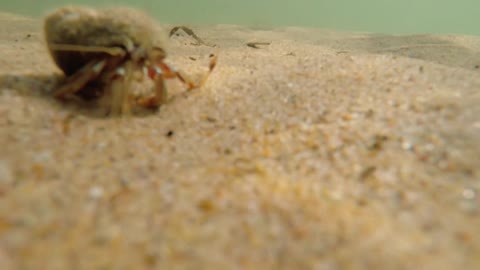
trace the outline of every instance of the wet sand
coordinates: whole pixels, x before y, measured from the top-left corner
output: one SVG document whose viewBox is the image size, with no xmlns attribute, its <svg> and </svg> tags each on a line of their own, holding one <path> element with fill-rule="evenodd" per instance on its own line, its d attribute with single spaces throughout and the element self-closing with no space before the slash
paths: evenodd
<svg viewBox="0 0 480 270">
<path fill-rule="evenodd" d="M 181 33 L 171 39 L 169 61 L 187 73 L 194 74 L 205 70 L 210 52 L 219 55 L 218 67 L 201 90 L 186 92 L 179 82 L 169 82 L 171 100 L 157 112 L 122 118 L 105 117 L 93 106 L 73 102 L 61 103 L 52 98 L 52 91 L 61 74 L 54 66 L 43 44 L 40 21 L 0 12 L 0 264 L 0 269 L 446 269 L 480 269 L 480 263 L 480 41 L 479 37 L 432 35 L 399 36 L 341 32 L 300 28 L 256 29 L 226 25 L 192 27 L 199 36 L 214 47 L 194 45 L 194 40 Z M 245 46 L 249 42 L 269 42 L 256 48 Z"/>
</svg>

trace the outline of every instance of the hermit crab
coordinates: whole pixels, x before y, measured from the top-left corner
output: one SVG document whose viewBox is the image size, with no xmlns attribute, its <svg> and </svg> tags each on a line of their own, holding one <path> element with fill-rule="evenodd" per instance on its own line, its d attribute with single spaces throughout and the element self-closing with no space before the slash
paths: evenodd
<svg viewBox="0 0 480 270">
<path fill-rule="evenodd" d="M 197 83 L 187 78 L 172 66 L 166 63 L 165 39 L 157 23 L 143 12 L 127 7 L 120 7 L 97 9 L 87 7 L 71 6 L 60 8 L 47 15 L 44 22 L 44 32 L 48 49 L 56 65 L 62 70 L 66 77 L 65 81 L 61 84 L 54 94 L 58 99 L 65 99 L 69 97 L 96 98 L 104 96 L 110 96 L 110 112 L 117 113 L 123 113 L 130 110 L 131 104 L 149 108 L 157 108 L 167 101 L 167 91 L 164 80 L 173 78 L 177 78 L 186 85 L 189 90 L 201 87 L 204 83 L 216 65 L 216 57 L 211 55 L 208 73 Z M 133 81 L 142 81 L 146 76 L 153 81 L 153 94 L 136 96 L 131 93 L 130 88 Z"/>
</svg>

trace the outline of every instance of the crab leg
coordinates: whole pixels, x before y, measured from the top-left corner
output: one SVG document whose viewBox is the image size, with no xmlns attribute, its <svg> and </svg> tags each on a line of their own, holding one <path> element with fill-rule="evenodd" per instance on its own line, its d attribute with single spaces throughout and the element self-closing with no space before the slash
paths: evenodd
<svg viewBox="0 0 480 270">
<path fill-rule="evenodd" d="M 154 69 L 155 73 L 158 74 L 162 74 L 164 78 L 168 79 L 177 78 L 188 86 L 188 90 L 191 90 L 199 88 L 203 86 L 207 80 L 211 73 L 215 67 L 217 62 L 217 57 L 213 55 L 211 58 L 209 65 L 209 70 L 204 76 L 200 83 L 195 83 L 189 79 L 185 78 L 175 67 L 169 65 L 164 62 L 161 62 L 157 64 L 157 68 Z M 149 76 L 152 77 L 152 75 Z"/>
<path fill-rule="evenodd" d="M 140 99 L 137 103 L 142 106 L 145 107 L 154 109 L 167 102 L 168 95 L 163 76 L 161 72 L 158 72 L 153 75 L 149 76 L 154 80 L 155 84 L 154 87 L 155 91 L 155 95 L 152 97 Z"/>
<path fill-rule="evenodd" d="M 89 82 L 97 78 L 102 72 L 107 65 L 107 61 L 105 59 L 92 61 L 87 64 L 71 76 L 67 78 L 66 82 L 58 89 L 54 95 L 58 98 L 62 99 L 69 95 L 73 94 L 79 91 Z"/>
<path fill-rule="evenodd" d="M 129 95 L 129 78 L 128 69 L 123 67 L 118 69 L 118 71 L 121 75 L 113 79 L 109 84 L 109 90 L 111 97 L 110 110 L 110 114 L 115 115 L 130 114 L 130 109 L 128 97 Z"/>
<path fill-rule="evenodd" d="M 153 67 L 151 66 L 147 68 L 148 75 L 155 83 L 155 95 L 149 98 L 141 99 L 137 102 L 139 105 L 150 108 L 156 108 L 161 105 L 167 102 L 168 94 L 165 85 L 164 79 L 168 79 L 177 78 L 184 83 L 188 85 L 188 90 L 199 88 L 205 83 L 216 64 L 216 57 L 213 55 L 209 65 L 209 71 L 204 77 L 201 82 L 196 84 L 190 80 L 186 79 L 176 68 L 171 66 L 167 64 L 162 61 Z"/>
<path fill-rule="evenodd" d="M 217 63 L 217 56 L 212 54 L 211 56 L 210 54 L 209 70 L 204 76 L 204 77 L 200 83 L 199 82 L 199 87 L 203 86 L 206 82 L 216 65 Z"/>
<path fill-rule="evenodd" d="M 156 102 L 157 106 L 163 104 L 164 104 L 167 102 L 168 94 L 167 89 L 165 86 L 164 80 L 162 76 L 158 76 L 158 77 L 155 81 L 155 90 L 156 96 L 155 94 L 156 100 Z"/>
<path fill-rule="evenodd" d="M 106 82 L 107 86 L 107 91 L 111 97 L 110 108 L 110 113 L 116 115 L 129 114 L 131 113 L 130 94 L 131 82 L 133 79 L 133 73 L 135 68 L 133 63 L 128 61 L 122 63 L 122 58 L 111 58 L 106 69 L 107 71 L 102 75 L 102 79 Z"/>
</svg>

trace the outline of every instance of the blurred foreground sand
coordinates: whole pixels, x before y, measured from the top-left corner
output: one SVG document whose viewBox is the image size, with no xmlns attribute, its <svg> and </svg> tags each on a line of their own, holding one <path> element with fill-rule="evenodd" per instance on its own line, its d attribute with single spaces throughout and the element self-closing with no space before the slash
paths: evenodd
<svg viewBox="0 0 480 270">
<path fill-rule="evenodd" d="M 122 119 L 102 117 L 94 107 L 74 103 L 62 104 L 52 99 L 50 91 L 60 75 L 43 46 L 40 21 L 0 13 L 0 269 L 362 269 L 480 269 L 480 37 L 422 35 L 398 36 L 346 33 L 301 28 L 255 29 L 233 26 L 193 27 L 198 35 L 216 47 L 194 46 L 189 36 L 174 36 L 171 42 L 171 62 L 188 73 L 201 72 L 211 52 L 219 54 L 219 64 L 204 89 L 186 93 L 178 82 L 169 83 L 172 100 L 156 113 Z M 251 41 L 272 42 L 256 50 L 245 45 Z"/>
</svg>

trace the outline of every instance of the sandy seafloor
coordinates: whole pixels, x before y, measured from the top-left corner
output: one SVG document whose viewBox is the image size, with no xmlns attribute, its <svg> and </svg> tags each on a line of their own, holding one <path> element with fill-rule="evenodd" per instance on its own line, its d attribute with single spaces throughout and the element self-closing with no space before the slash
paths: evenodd
<svg viewBox="0 0 480 270">
<path fill-rule="evenodd" d="M 0 13 L 0 269 L 408 269 L 480 269 L 480 38 L 450 35 L 393 36 L 296 28 L 260 29 L 223 25 L 193 28 L 199 36 L 217 47 L 195 46 L 191 38 L 181 34 L 172 38 L 169 61 L 187 73 L 204 72 L 210 52 L 219 55 L 218 65 L 205 87 L 189 93 L 177 82 L 168 83 L 172 99 L 157 112 L 122 118 L 104 117 L 94 105 L 75 102 L 61 103 L 52 98 L 52 91 L 61 74 L 52 63 L 42 40 L 41 21 Z M 272 42 L 258 49 L 247 47 L 246 42 Z"/>
</svg>

